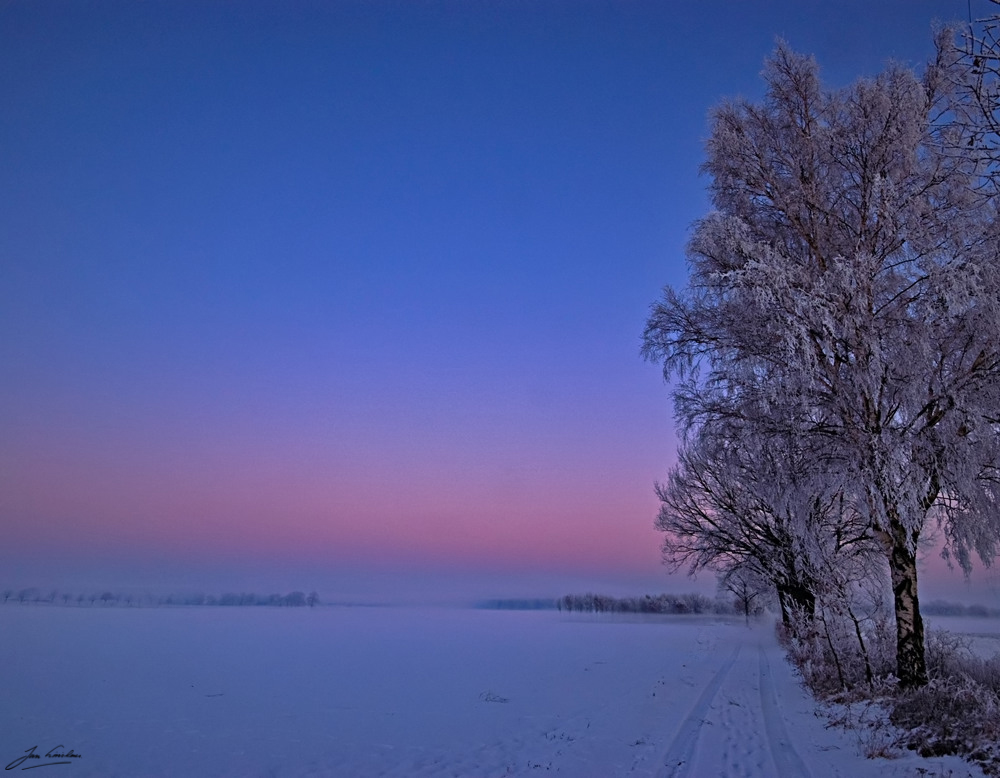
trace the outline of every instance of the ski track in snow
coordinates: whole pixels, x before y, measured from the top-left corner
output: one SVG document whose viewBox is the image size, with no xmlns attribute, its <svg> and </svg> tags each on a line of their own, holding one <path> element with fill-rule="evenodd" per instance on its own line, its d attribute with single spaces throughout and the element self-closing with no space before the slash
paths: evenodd
<svg viewBox="0 0 1000 778">
<path fill-rule="evenodd" d="M 700 731 L 705 722 L 705 717 L 719 689 L 739 655 L 741 648 L 738 644 L 730 657 L 709 681 L 691 711 L 681 725 L 664 759 L 665 766 L 657 778 L 686 778 L 690 773 L 691 763 Z"/>
<path fill-rule="evenodd" d="M 769 663 L 762 645 L 759 649 L 759 688 L 763 718 L 771 753 L 779 778 L 811 778 L 811 774 L 795 749 L 787 733 L 776 697 Z"/>
<path fill-rule="evenodd" d="M 762 738 L 753 707 L 756 702 L 736 688 L 740 683 L 730 684 L 729 695 L 721 710 L 718 723 L 719 732 L 706 736 L 708 748 L 702 750 L 722 762 L 702 764 L 693 759 L 704 727 L 716 725 L 707 715 L 740 654 L 741 646 L 737 645 L 731 655 L 708 682 L 699 698 L 679 728 L 663 760 L 664 765 L 656 778 L 682 778 L 710 774 L 714 770 L 733 777 L 759 775 L 773 766 L 775 778 L 812 778 L 811 773 L 794 747 L 785 727 L 775 690 L 768 660 L 763 646 L 758 646 L 758 703 L 766 739 Z M 712 748 L 714 744 L 721 745 L 720 751 Z M 733 710 L 740 709 L 742 716 Z"/>
</svg>

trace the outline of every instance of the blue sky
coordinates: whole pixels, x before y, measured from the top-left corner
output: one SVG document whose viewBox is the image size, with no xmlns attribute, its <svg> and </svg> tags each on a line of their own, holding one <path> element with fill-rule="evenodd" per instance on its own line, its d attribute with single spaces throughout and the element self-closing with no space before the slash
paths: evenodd
<svg viewBox="0 0 1000 778">
<path fill-rule="evenodd" d="M 652 481 L 665 476 L 673 451 L 669 397 L 656 369 L 637 355 L 646 312 L 664 284 L 683 284 L 688 226 L 708 209 L 699 167 L 709 108 L 725 96 L 761 94 L 759 71 L 777 36 L 816 56 L 832 85 L 877 72 L 890 58 L 918 66 L 931 55 L 931 21 L 966 18 L 966 0 L 927 2 L 15 2 L 0 2 L 0 520 L 10 539 L 8 570 L 31 584 L 65 570 L 86 580 L 163 584 L 205 576 L 291 581 L 301 569 L 336 586 L 409 570 L 425 576 L 488 574 L 490 592 L 591 581 L 622 589 L 674 588 L 660 567 Z"/>
</svg>

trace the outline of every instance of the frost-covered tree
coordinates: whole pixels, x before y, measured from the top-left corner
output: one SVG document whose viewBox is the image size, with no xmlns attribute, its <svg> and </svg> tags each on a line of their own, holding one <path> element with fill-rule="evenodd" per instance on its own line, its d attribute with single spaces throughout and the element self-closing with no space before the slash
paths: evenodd
<svg viewBox="0 0 1000 778">
<path fill-rule="evenodd" d="M 719 590 L 730 594 L 734 599 L 734 609 L 745 616 L 745 623 L 749 624 L 750 615 L 759 615 L 763 610 L 763 602 L 770 582 L 751 570 L 741 567 L 736 567 L 728 570 L 719 577 Z"/>
<path fill-rule="evenodd" d="M 903 686 L 921 685 L 927 680 L 917 586 L 916 547 L 928 519 L 940 521 L 948 548 L 966 568 L 972 551 L 987 561 L 994 556 L 1000 525 L 996 501 L 1000 364 L 1000 278 L 994 203 L 982 194 L 980 161 L 942 142 L 962 130 L 947 127 L 947 90 L 936 66 L 922 78 L 898 66 L 841 90 L 823 90 L 815 62 L 780 45 L 765 67 L 766 95 L 762 102 L 732 101 L 715 109 L 705 165 L 715 210 L 697 224 L 688 251 L 692 277 L 686 291 L 667 289 L 648 320 L 643 349 L 646 357 L 662 362 L 666 378 L 678 381 L 675 397 L 680 423 L 689 430 L 740 408 L 731 398 L 749 396 L 762 412 L 754 434 L 788 434 L 814 453 L 850 511 L 872 529 L 890 573 L 896 622 L 897 673 Z"/>
<path fill-rule="evenodd" d="M 777 595 L 784 624 L 790 624 L 793 613 L 810 619 L 815 611 L 817 595 L 826 588 L 822 578 L 831 566 L 862 567 L 874 552 L 873 536 L 865 522 L 844 506 L 844 487 L 834 488 L 821 466 L 788 435 L 769 435 L 747 423 L 744 419 L 721 418 L 705 422 L 681 446 L 677 462 L 666 483 L 656 485 L 662 506 L 655 526 L 664 533 L 664 560 L 675 569 L 688 564 L 692 572 L 705 568 L 716 570 L 723 578 L 737 571 L 770 582 Z"/>
<path fill-rule="evenodd" d="M 935 41 L 937 56 L 929 71 L 942 98 L 934 122 L 945 131 L 940 139 L 943 151 L 966 157 L 973 156 L 979 161 L 982 189 L 986 196 L 994 196 L 1000 189 L 1000 13 L 994 13 L 965 26 L 947 27 L 938 31 Z M 991 0 L 994 6 L 1000 7 L 998 0 Z"/>
</svg>

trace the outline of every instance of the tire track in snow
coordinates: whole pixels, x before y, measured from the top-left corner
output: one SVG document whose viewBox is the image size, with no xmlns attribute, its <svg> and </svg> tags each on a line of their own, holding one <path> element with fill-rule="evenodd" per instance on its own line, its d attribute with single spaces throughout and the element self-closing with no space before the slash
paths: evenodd
<svg viewBox="0 0 1000 778">
<path fill-rule="evenodd" d="M 763 647 L 759 646 L 759 669 L 761 705 L 763 714 L 765 730 L 779 778 L 810 778 L 810 772 L 793 746 L 785 728 L 776 697 L 769 664 Z"/>
<path fill-rule="evenodd" d="M 719 688 L 735 662 L 742 647 L 738 645 L 730 657 L 708 683 L 689 714 L 682 723 L 663 759 L 664 766 L 658 774 L 657 778 L 682 778 L 690 774 L 691 764 L 699 733 L 709 708 Z"/>
</svg>

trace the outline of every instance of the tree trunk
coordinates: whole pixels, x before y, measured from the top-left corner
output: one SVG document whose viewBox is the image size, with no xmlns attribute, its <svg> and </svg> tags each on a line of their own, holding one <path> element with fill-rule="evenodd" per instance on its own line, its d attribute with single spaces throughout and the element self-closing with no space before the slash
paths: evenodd
<svg viewBox="0 0 1000 778">
<path fill-rule="evenodd" d="M 820 615 L 820 619 L 823 625 L 826 638 L 836 669 L 841 689 L 847 689 L 847 685 L 838 653 L 830 632 L 829 625 L 825 613 L 825 609 L 821 609 Z"/>
<path fill-rule="evenodd" d="M 804 616 L 810 621 L 815 617 L 815 596 L 807 587 L 800 584 L 786 584 L 777 584 L 779 602 L 782 614 L 782 621 L 785 626 L 790 626 L 792 622 L 792 612 Z"/>
<path fill-rule="evenodd" d="M 790 626 L 791 621 L 789 611 L 788 612 L 787 594 L 783 586 L 778 585 L 777 588 L 779 605 L 781 610 L 782 624 L 786 627 Z"/>
<path fill-rule="evenodd" d="M 865 667 L 866 681 L 869 687 L 873 687 L 873 674 L 870 660 L 866 645 L 864 641 L 863 633 L 858 619 L 848 603 L 846 607 L 850 618 L 854 626 L 855 631 L 855 635 L 858 641 Z M 849 602 L 845 597 L 845 603 Z"/>
<path fill-rule="evenodd" d="M 897 674 L 902 688 L 911 688 L 926 685 L 928 681 L 924 648 L 924 628 L 919 608 L 917 584 L 916 549 L 917 531 L 912 534 L 912 552 L 908 541 L 906 529 L 898 519 L 892 518 L 891 523 L 891 538 L 892 544 L 889 561 L 894 600 L 897 641 Z"/>
</svg>

